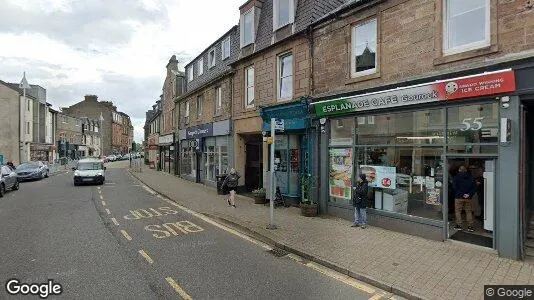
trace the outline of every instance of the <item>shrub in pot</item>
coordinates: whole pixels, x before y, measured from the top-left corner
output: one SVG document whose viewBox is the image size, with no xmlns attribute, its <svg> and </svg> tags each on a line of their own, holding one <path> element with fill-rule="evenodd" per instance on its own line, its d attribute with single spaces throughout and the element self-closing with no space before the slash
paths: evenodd
<svg viewBox="0 0 534 300">
<path fill-rule="evenodd" d="M 312 178 L 311 174 L 303 174 L 300 179 L 301 193 L 301 204 L 300 202 L 301 213 L 303 216 L 310 217 L 317 216 L 318 212 L 318 208 L 317 204 L 312 201 L 311 190 Z"/>
<path fill-rule="evenodd" d="M 254 194 L 255 204 L 262 204 L 266 203 L 266 192 L 265 188 L 259 188 L 252 191 L 253 196 Z"/>
</svg>

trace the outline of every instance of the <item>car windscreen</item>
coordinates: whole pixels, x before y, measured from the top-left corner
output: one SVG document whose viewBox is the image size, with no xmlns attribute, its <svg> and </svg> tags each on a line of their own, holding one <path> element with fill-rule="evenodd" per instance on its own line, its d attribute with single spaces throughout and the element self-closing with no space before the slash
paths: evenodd
<svg viewBox="0 0 534 300">
<path fill-rule="evenodd" d="M 22 164 L 17 167 L 16 170 L 29 170 L 38 169 L 39 167 L 39 165 L 34 163 L 25 163 L 27 164 Z"/>
<path fill-rule="evenodd" d="M 77 169 L 80 170 L 103 170 L 103 167 L 102 163 L 96 162 L 84 162 L 82 163 L 78 163 L 78 165 Z"/>
</svg>

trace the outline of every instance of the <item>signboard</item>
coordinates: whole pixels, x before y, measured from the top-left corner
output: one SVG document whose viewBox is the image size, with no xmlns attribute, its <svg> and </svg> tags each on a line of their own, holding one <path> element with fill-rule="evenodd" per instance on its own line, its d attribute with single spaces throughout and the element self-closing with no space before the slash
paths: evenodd
<svg viewBox="0 0 534 300">
<path fill-rule="evenodd" d="M 448 101 L 503 93 L 515 91 L 515 78 L 514 71 L 510 70 L 488 73 L 425 84 L 373 93 L 338 99 L 322 101 L 313 104 L 317 117 L 343 114 L 354 112 L 395 107 L 442 101 Z"/>
<path fill-rule="evenodd" d="M 158 140 L 158 144 L 161 145 L 168 145 L 172 144 L 174 139 L 174 135 L 172 134 L 168 134 L 170 135 L 160 136 L 159 136 Z"/>
<path fill-rule="evenodd" d="M 370 187 L 382 188 L 387 189 L 396 189 L 396 167 L 377 166 L 365 165 L 360 165 L 360 171 L 365 174 L 368 181 Z"/>
<path fill-rule="evenodd" d="M 209 123 L 207 124 L 203 124 L 187 128 L 186 131 L 186 138 L 188 139 L 192 139 L 210 136 L 214 135 L 213 134 L 213 123 Z"/>
<path fill-rule="evenodd" d="M 284 131 L 284 120 L 282 119 L 275 119 L 275 130 L 282 131 Z"/>
</svg>

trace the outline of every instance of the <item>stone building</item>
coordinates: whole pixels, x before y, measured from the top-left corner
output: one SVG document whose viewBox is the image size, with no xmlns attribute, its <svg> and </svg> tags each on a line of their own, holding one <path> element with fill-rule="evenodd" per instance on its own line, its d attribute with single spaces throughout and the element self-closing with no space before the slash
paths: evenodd
<svg viewBox="0 0 534 300">
<path fill-rule="evenodd" d="M 82 119 L 68 115 L 60 111 L 57 115 L 56 142 L 57 146 L 58 158 L 78 159 L 82 156 L 82 152 L 86 150 L 82 136 L 83 134 L 82 127 Z"/>
<path fill-rule="evenodd" d="M 20 124 L 20 114 L 19 110 L 21 98 L 19 91 L 3 81 L 0 81 L 0 107 L 3 107 L 0 111 L 0 165 L 10 161 L 17 165 L 20 163 L 20 148 L 19 150 L 20 134 L 19 130 Z"/>
<path fill-rule="evenodd" d="M 83 147 L 83 153 L 81 148 L 80 151 L 82 157 L 100 157 L 101 153 L 101 144 L 100 125 L 100 121 L 98 120 L 87 118 L 82 118 L 82 142 L 85 147 Z"/>
</svg>

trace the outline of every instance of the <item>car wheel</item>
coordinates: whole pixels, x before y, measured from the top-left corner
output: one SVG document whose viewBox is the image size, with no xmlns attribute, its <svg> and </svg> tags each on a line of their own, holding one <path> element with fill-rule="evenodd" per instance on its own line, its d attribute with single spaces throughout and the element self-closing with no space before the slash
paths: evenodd
<svg viewBox="0 0 534 300">
<path fill-rule="evenodd" d="M 6 185 L 2 184 L 0 186 L 0 198 L 4 196 L 5 194 L 5 186 Z"/>
<path fill-rule="evenodd" d="M 18 179 L 13 186 L 12 190 L 18 190 L 19 188 L 19 184 Z"/>
<path fill-rule="evenodd" d="M 78 186 L 79 184 L 76 182 L 74 182 L 74 186 Z"/>
<path fill-rule="evenodd" d="M 46 171 L 45 176 L 45 178 L 48 178 L 49 176 L 49 171 Z"/>
</svg>

